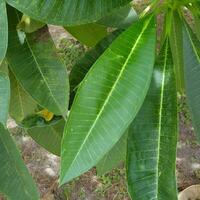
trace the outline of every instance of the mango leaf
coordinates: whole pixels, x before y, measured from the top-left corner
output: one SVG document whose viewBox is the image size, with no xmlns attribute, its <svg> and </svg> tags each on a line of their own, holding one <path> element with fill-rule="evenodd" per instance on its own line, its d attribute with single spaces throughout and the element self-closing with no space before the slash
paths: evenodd
<svg viewBox="0 0 200 200">
<path fill-rule="evenodd" d="M 54 154 L 59 156 L 61 151 L 61 141 L 63 133 L 65 122 L 64 120 L 61 120 L 56 123 L 56 124 L 48 126 L 42 127 L 38 127 L 32 128 L 27 130 L 27 133 L 39 144 L 50 152 Z"/>
<path fill-rule="evenodd" d="M 22 87 L 16 79 L 13 73 L 10 70 L 9 74 L 11 89 L 10 107 L 9 112 L 10 116 L 18 123 L 28 116 L 33 114 L 37 112 L 38 110 L 38 105 L 31 97 Z"/>
<path fill-rule="evenodd" d="M 119 36 L 122 31 L 118 30 L 111 33 L 111 34 L 106 37 L 100 42 L 91 50 L 87 52 L 84 56 L 84 57 L 77 61 L 77 62 L 73 67 L 70 73 L 69 79 L 70 85 L 70 105 L 71 105 L 75 95 L 77 89 L 79 85 L 89 70 L 95 62 L 100 56 L 107 48 L 113 41 L 115 39 Z"/>
<path fill-rule="evenodd" d="M 114 10 L 116 10 L 125 5 L 132 1 L 130 0 L 108 0 L 110 1 L 104 0 L 92 0 L 94 1 L 88 0 L 69 0 L 57 1 L 49 0 L 51 1 L 35 0 L 30 2 L 29 0 L 6 0 L 7 3 L 33 18 L 34 18 L 40 21 L 46 22 L 47 24 L 64 25 L 77 25 L 90 23 L 98 20 L 112 12 Z"/>
<path fill-rule="evenodd" d="M 23 87 L 32 97 L 35 100 L 43 107 L 56 114 L 65 116 L 67 111 L 68 101 L 69 85 L 67 75 L 66 67 L 60 60 L 56 53 L 56 49 L 48 31 L 47 27 L 42 28 L 37 32 L 30 34 L 25 34 L 22 32 L 16 30 L 17 25 L 19 21 L 19 16 L 16 10 L 8 6 L 9 22 L 9 39 L 7 55 L 7 59 L 9 66 L 19 82 Z"/>
<path fill-rule="evenodd" d="M 39 200 L 39 195 L 36 186 L 22 160 L 18 150 L 11 137 L 8 131 L 4 129 L 0 122 L 0 181 L 0 192 L 6 195 L 6 197 L 10 200 Z"/>
<path fill-rule="evenodd" d="M 65 27 L 66 30 L 81 43 L 87 45 L 85 46 L 93 47 L 101 40 L 107 35 L 107 29 L 105 26 L 93 23 L 89 24 L 81 25 L 77 26 L 73 26 Z"/>
<path fill-rule="evenodd" d="M 150 84 L 154 61 L 155 53 L 155 23 L 151 16 L 149 18 L 131 26 L 128 30 L 122 33 L 102 55 L 95 63 L 81 84 L 79 88 L 70 112 L 67 124 L 65 128 L 62 145 L 61 162 L 61 172 L 60 183 L 62 184 L 85 172 L 89 169 L 97 164 L 103 157 L 118 141 L 136 115 L 142 104 Z M 146 55 L 144 59 L 141 55 Z"/>
<path fill-rule="evenodd" d="M 200 142 L 200 109 L 199 111 L 200 103 L 200 78 L 199 80 L 200 72 L 200 42 L 192 32 L 189 27 L 185 24 L 184 29 L 184 35 L 183 33 L 184 39 L 183 45 L 184 53 L 184 62 L 185 76 L 186 94 L 192 118 L 193 125 L 196 133 L 199 140 Z"/>
<path fill-rule="evenodd" d="M 126 28 L 131 25 L 131 24 L 139 19 L 137 14 L 135 10 L 134 10 L 130 4 L 129 4 L 124 7 L 120 8 L 120 9 L 115 11 L 109 15 L 99 20 L 97 23 L 104 25 L 108 27 L 125 28 Z"/>
<path fill-rule="evenodd" d="M 150 200 L 148 199 L 163 200 L 177 200 L 176 177 L 175 169 L 176 165 L 177 126 L 177 103 L 175 75 L 174 76 L 172 57 L 168 43 L 167 41 L 157 59 L 150 88 L 144 103 L 140 111 L 129 129 L 127 159 L 127 168 L 128 188 L 130 196 L 135 200 Z"/>
<path fill-rule="evenodd" d="M 21 20 L 17 26 L 17 29 L 27 33 L 31 33 L 36 31 L 43 27 L 44 25 L 45 27 L 45 23 L 32 19 L 28 16 L 24 14 L 21 19 Z"/>
<path fill-rule="evenodd" d="M 10 81 L 8 76 L 2 69 L 3 67 L 1 66 L 5 64 L 4 61 L 1 65 L 0 63 L 0 123 L 1 123 L 6 127 L 7 120 L 8 116 L 9 109 L 10 97 Z"/>
<path fill-rule="evenodd" d="M 196 34 L 198 39 L 200 40 L 200 16 L 198 16 L 194 15 L 194 24 L 195 32 Z"/>
<path fill-rule="evenodd" d="M 128 134 L 127 130 L 125 133 L 115 145 L 104 157 L 97 165 L 96 167 L 97 171 L 97 174 L 100 176 L 104 174 L 105 174 L 113 169 L 113 168 L 118 167 L 118 166 L 123 160 L 124 162 L 126 158 L 127 144 L 127 138 Z"/>
<path fill-rule="evenodd" d="M 184 68 L 183 49 L 182 22 L 180 18 L 179 13 L 176 11 L 174 11 L 172 21 L 172 25 L 170 39 L 170 43 L 173 59 L 173 61 L 175 69 L 177 85 L 177 88 L 180 93 L 180 94 L 184 94 L 185 91 L 183 90 L 185 89 L 184 82 Z"/>
<path fill-rule="evenodd" d="M 7 18 L 6 5 L 5 0 L 0 0 L 0 39 L 1 37 L 0 42 L 0 64 L 1 64 L 5 56 L 7 48 L 8 38 L 8 27 Z"/>
</svg>

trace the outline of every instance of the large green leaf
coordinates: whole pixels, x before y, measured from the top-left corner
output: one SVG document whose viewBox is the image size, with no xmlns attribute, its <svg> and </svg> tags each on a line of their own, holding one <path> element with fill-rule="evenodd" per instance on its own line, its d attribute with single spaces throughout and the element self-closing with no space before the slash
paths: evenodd
<svg viewBox="0 0 200 200">
<path fill-rule="evenodd" d="M 76 26 L 65 27 L 66 30 L 80 42 L 90 47 L 93 47 L 101 40 L 107 35 L 107 29 L 105 26 L 93 23 L 89 24 L 88 24 Z"/>
<path fill-rule="evenodd" d="M 39 144 L 52 153 L 56 155 L 60 155 L 61 149 L 61 141 L 63 133 L 65 122 L 64 120 L 60 120 L 59 122 L 54 125 L 52 125 L 44 127 L 38 127 L 32 128 L 27 130 L 28 134 Z"/>
<path fill-rule="evenodd" d="M 42 28 L 37 32 L 30 34 L 25 34 L 15 29 L 19 21 L 19 16 L 16 10 L 8 6 L 9 22 L 9 41 L 8 46 L 7 59 L 9 66 L 19 82 L 23 87 L 41 106 L 46 108 L 50 111 L 56 114 L 60 114 L 65 115 L 67 110 L 68 103 L 68 99 L 69 87 L 66 68 L 64 64 L 61 62 L 56 53 L 56 49 L 48 31 L 47 27 Z"/>
<path fill-rule="evenodd" d="M 176 163 L 177 128 L 177 105 L 176 86 L 172 60 L 170 49 L 168 43 L 165 44 L 162 51 L 156 62 L 151 84 L 150 88 L 144 103 L 140 111 L 130 127 L 128 139 L 127 166 L 127 171 L 128 185 L 130 196 L 135 200 L 147 200 L 151 199 L 160 200 L 177 200 L 176 179 L 175 169 Z"/>
<path fill-rule="evenodd" d="M 113 169 L 114 168 L 119 166 L 120 162 L 125 161 L 126 157 L 127 145 L 127 135 L 128 137 L 127 130 L 125 133 L 120 139 L 114 146 L 103 158 L 96 166 L 98 175 L 102 175 L 105 174 Z"/>
<path fill-rule="evenodd" d="M 38 105 L 37 104 L 31 97 L 22 87 L 16 79 L 12 72 L 10 71 L 9 75 L 10 79 L 11 91 L 10 106 L 9 113 L 12 118 L 17 122 L 21 122 L 22 120 L 28 116 L 37 112 Z"/>
<path fill-rule="evenodd" d="M 174 11 L 173 16 L 170 41 L 171 48 L 173 59 L 175 70 L 176 75 L 177 87 L 178 91 L 182 94 L 185 92 L 184 89 L 185 88 L 184 83 L 184 68 L 183 49 L 183 45 L 182 26 L 182 22 L 179 15 L 177 11 Z"/>
<path fill-rule="evenodd" d="M 115 31 L 106 37 L 91 50 L 87 52 L 84 56 L 84 57 L 77 61 L 77 62 L 73 67 L 69 77 L 70 87 L 70 105 L 74 99 L 75 94 L 78 87 L 81 82 L 89 70 L 95 62 L 100 56 L 107 48 L 120 33 L 122 33 L 123 32 L 118 30 L 116 31 Z"/>
<path fill-rule="evenodd" d="M 0 63 L 0 123 L 4 124 L 4 126 L 6 126 L 8 115 L 9 110 L 10 96 L 10 81 L 8 75 L 1 69 L 5 66 L 1 66 L 5 64 L 4 61 L 1 65 Z"/>
<path fill-rule="evenodd" d="M 7 18 L 6 5 L 5 0 L 0 0 L 0 65 L 3 60 L 5 56 L 7 48 L 8 38 L 8 29 Z"/>
<path fill-rule="evenodd" d="M 8 131 L 4 129 L 0 122 L 0 181 L 0 192 L 6 195 L 9 200 L 39 200 L 39 195 L 36 186 L 28 172 L 27 168 L 25 166 L 21 158 L 17 148 L 12 139 Z"/>
<path fill-rule="evenodd" d="M 29 0 L 6 0 L 8 4 L 9 4 L 30 16 L 41 21 L 43 21 L 49 24 L 64 25 L 77 25 L 89 23 L 96 21 L 112 12 L 112 11 L 128 4 L 132 0 L 91 0 L 65 0 L 59 1 L 51 0 L 47 1 L 39 0 L 35 0 L 30 2 Z"/>
<path fill-rule="evenodd" d="M 200 78 L 199 80 L 200 74 L 200 42 L 192 32 L 189 27 L 185 25 L 184 30 L 184 35 L 183 33 L 184 39 L 184 60 L 185 76 L 186 94 L 189 105 L 189 107 L 191 112 L 193 125 L 194 127 L 199 140 L 200 140 L 200 89 Z"/>
<path fill-rule="evenodd" d="M 103 157 L 116 143 L 120 138 L 136 115 L 142 104 L 149 86 L 153 69 L 155 50 L 155 23 L 151 16 L 147 20 L 143 20 L 131 27 L 120 35 L 95 63 L 83 81 L 79 88 L 72 107 L 65 130 L 63 139 L 62 148 L 61 176 L 60 181 L 62 184 L 68 181 L 86 171 L 98 163 Z M 143 56 L 145 54 L 145 60 Z"/>
</svg>

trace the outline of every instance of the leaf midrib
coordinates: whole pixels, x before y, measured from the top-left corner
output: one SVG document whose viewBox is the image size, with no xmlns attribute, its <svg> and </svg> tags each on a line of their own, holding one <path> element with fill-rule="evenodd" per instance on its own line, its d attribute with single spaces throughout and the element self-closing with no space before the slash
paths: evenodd
<svg viewBox="0 0 200 200">
<path fill-rule="evenodd" d="M 158 162 L 157 163 L 156 178 L 157 182 L 156 187 L 156 197 L 158 200 L 159 190 L 159 179 L 160 173 L 159 175 L 160 158 L 161 141 L 162 122 L 162 119 L 163 105 L 164 90 L 165 86 L 165 76 L 167 63 L 167 59 L 168 55 L 167 57 L 168 46 L 168 42 L 167 40 L 167 44 L 165 48 L 166 48 L 165 51 L 165 56 L 163 69 L 162 84 L 160 96 L 160 104 L 159 115 L 159 119 L 158 126 L 159 124 L 158 131 L 158 143 L 157 147 L 158 153 L 157 158 Z"/>
<path fill-rule="evenodd" d="M 148 26 L 151 20 L 151 17 L 148 22 L 147 21 L 141 32 L 139 36 L 135 42 L 135 43 L 132 48 L 125 62 L 122 67 L 118 76 L 116 80 L 107 97 L 95 120 L 83 142 L 79 149 L 79 150 L 76 154 L 76 155 L 68 168 L 68 171 L 71 168 L 79 155 L 91 133 L 99 119 L 105 108 L 116 87 L 116 86 L 118 83 L 131 57 L 141 38 L 144 32 Z M 67 177 L 67 175 L 64 176 Z M 63 180 L 65 179 L 64 177 Z"/>
</svg>

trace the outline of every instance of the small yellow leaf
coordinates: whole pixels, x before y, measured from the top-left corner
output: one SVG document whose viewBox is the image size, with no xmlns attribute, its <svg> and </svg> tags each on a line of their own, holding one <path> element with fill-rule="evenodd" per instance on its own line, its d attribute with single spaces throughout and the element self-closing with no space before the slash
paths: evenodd
<svg viewBox="0 0 200 200">
<path fill-rule="evenodd" d="M 43 117 L 46 121 L 51 121 L 54 115 L 54 114 L 46 109 L 42 110 L 41 111 L 36 114 L 38 114 Z"/>
</svg>

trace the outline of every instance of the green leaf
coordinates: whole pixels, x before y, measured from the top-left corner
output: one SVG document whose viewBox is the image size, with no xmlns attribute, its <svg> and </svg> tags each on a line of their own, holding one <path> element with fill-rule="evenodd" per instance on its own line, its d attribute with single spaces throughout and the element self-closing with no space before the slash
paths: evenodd
<svg viewBox="0 0 200 200">
<path fill-rule="evenodd" d="M 11 91 L 10 106 L 9 113 L 12 118 L 18 123 L 28 116 L 33 114 L 37 112 L 38 110 L 38 105 L 31 97 L 22 87 L 16 79 L 12 72 L 10 71 L 9 75 L 10 79 Z"/>
<path fill-rule="evenodd" d="M 100 56 L 107 48 L 113 41 L 113 40 L 117 38 L 122 31 L 117 30 L 117 31 L 112 32 L 111 34 L 106 37 L 91 50 L 86 53 L 84 57 L 77 61 L 77 62 L 73 67 L 69 77 L 70 87 L 70 105 L 71 105 L 75 95 L 77 89 L 79 85 L 89 70 L 96 61 Z"/>
<path fill-rule="evenodd" d="M 32 128 L 27 130 L 28 134 L 39 144 L 50 152 L 54 154 L 59 156 L 61 151 L 61 141 L 63 133 L 65 122 L 64 120 L 61 120 L 54 125 L 42 127 L 38 127 Z"/>
<path fill-rule="evenodd" d="M 174 11 L 172 21 L 171 33 L 170 38 L 170 42 L 173 59 L 173 62 L 174 64 L 177 84 L 177 88 L 180 93 L 180 94 L 184 94 L 185 91 L 183 90 L 185 89 L 184 82 L 184 66 L 183 49 L 182 22 L 180 18 L 179 13 L 176 11 Z"/>
<path fill-rule="evenodd" d="M 126 157 L 127 145 L 127 138 L 128 134 L 127 130 L 125 133 L 115 145 L 103 158 L 97 165 L 96 167 L 97 169 L 97 174 L 100 176 L 105 174 L 113 169 L 114 168 L 119 166 L 120 162 L 125 161 Z"/>
<path fill-rule="evenodd" d="M 8 131 L 4 129 L 4 128 L 0 123 L 0 181 L 0 192 L 4 194 L 8 197 L 9 200 L 39 200 L 39 195 L 36 186 L 22 160 L 17 148 L 12 139 Z"/>
<path fill-rule="evenodd" d="M 8 6 L 9 22 L 9 41 L 8 46 L 7 59 L 9 66 L 19 82 L 23 87 L 32 97 L 35 100 L 43 107 L 56 114 L 65 116 L 67 111 L 68 101 L 69 85 L 67 75 L 66 67 L 60 60 L 56 53 L 56 49 L 48 31 L 47 27 L 42 28 L 37 32 L 30 34 L 25 34 L 22 32 L 16 30 L 16 27 L 19 21 L 19 16 L 16 10 Z"/>
<path fill-rule="evenodd" d="M 194 22 L 195 32 L 199 40 L 200 40 L 200 16 L 198 16 L 194 15 Z"/>
<path fill-rule="evenodd" d="M 9 109 L 10 97 L 10 81 L 8 75 L 4 72 L 2 68 L 3 68 L 5 64 L 4 61 L 1 65 L 0 63 L 0 123 L 1 123 L 6 127 L 7 120 L 8 116 Z"/>
<path fill-rule="evenodd" d="M 112 11 L 117 9 L 128 4 L 132 0 L 108 0 L 110 1 L 104 0 L 71 0 L 55 1 L 51 0 L 47 1 L 39 0 L 35 0 L 30 2 L 29 0 L 6 0 L 8 4 L 16 8 L 22 12 L 25 13 L 31 17 L 36 19 L 40 21 L 46 22 L 47 24 L 64 25 L 77 25 L 90 23 L 98 20 L 112 12 Z"/>
<path fill-rule="evenodd" d="M 81 43 L 86 45 L 90 47 L 93 47 L 101 40 L 107 35 L 107 28 L 104 26 L 93 23 L 89 24 L 81 25 L 77 26 L 73 26 L 65 27 L 65 29 Z"/>
<path fill-rule="evenodd" d="M 172 57 L 169 46 L 167 42 L 164 46 L 162 51 L 156 62 L 151 84 L 150 88 L 144 103 L 140 111 L 130 127 L 128 139 L 127 166 L 128 187 L 130 196 L 135 200 L 147 200 L 151 199 L 160 200 L 173 200 L 177 199 L 176 180 L 176 175 L 175 171 L 176 163 L 177 127 L 177 98 L 176 85 L 173 67 Z"/>
<path fill-rule="evenodd" d="M 109 15 L 99 20 L 97 23 L 110 27 L 122 28 L 126 28 L 132 24 L 139 19 L 137 14 L 135 10 L 134 10 L 130 4 L 129 4 L 124 7 L 120 8 L 120 9 L 113 12 Z"/>
<path fill-rule="evenodd" d="M 184 60 L 185 76 L 186 94 L 189 106 L 189 108 L 191 112 L 192 120 L 194 128 L 200 142 L 200 94 L 200 78 L 199 80 L 200 74 L 200 42 L 192 32 L 189 27 L 185 24 L 184 31 L 184 35 L 183 33 L 184 39 L 184 47 L 183 45 L 184 53 Z"/>
<path fill-rule="evenodd" d="M 62 184 L 85 172 L 99 162 L 103 157 L 118 141 L 136 115 L 142 104 L 149 86 L 153 69 L 155 53 L 155 23 L 151 16 L 149 18 L 131 26 L 128 30 L 122 33 L 102 55 L 95 63 L 83 81 L 79 88 L 70 112 L 67 124 L 64 132 L 61 157 L 61 175 L 60 182 Z"/>
<path fill-rule="evenodd" d="M 6 5 L 5 0 L 0 0 L 0 64 L 1 64 L 5 56 L 7 48 L 8 38 L 8 27 L 7 18 Z"/>
</svg>

